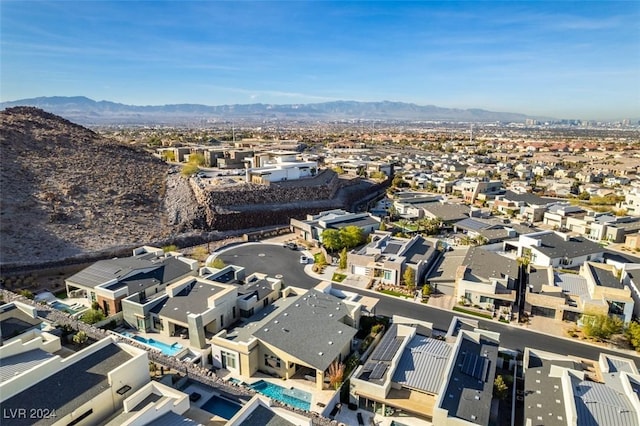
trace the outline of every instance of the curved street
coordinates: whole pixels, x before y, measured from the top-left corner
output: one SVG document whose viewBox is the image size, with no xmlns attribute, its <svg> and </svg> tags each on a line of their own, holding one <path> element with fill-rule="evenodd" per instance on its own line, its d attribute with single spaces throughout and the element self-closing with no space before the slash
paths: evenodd
<svg viewBox="0 0 640 426">
<path fill-rule="evenodd" d="M 286 285 L 308 289 L 313 287 L 319 283 L 319 278 L 306 274 L 300 259 L 302 251 L 289 249 L 275 243 L 246 243 L 221 250 L 217 256 L 226 263 L 245 267 L 247 275 L 257 271 L 273 277 L 280 275 Z M 628 351 L 622 351 L 603 348 L 574 340 L 554 336 L 529 330 L 520 326 L 503 324 L 496 321 L 489 321 L 476 317 L 469 317 L 478 320 L 480 328 L 500 333 L 501 346 L 512 349 L 523 351 L 525 346 L 562 354 L 568 354 L 589 359 L 597 360 L 601 352 L 632 358 L 640 368 L 640 357 Z M 431 322 L 436 330 L 446 330 L 455 313 L 441 309 L 379 293 L 334 283 L 333 288 L 376 297 L 380 300 L 375 309 L 378 315 L 391 316 L 396 314 Z M 462 316 L 457 311 L 455 315 Z"/>
</svg>

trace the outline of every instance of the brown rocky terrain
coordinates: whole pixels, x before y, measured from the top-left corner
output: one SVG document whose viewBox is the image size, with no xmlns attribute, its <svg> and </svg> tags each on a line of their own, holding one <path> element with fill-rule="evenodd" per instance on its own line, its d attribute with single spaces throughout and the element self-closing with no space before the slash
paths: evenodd
<svg viewBox="0 0 640 426">
<path fill-rule="evenodd" d="M 4 265 L 29 262 L 35 263 L 74 256 L 82 253 L 93 252 L 124 245 L 138 244 L 156 240 L 171 233 L 172 227 L 168 225 L 163 200 L 166 191 L 167 165 L 147 153 L 103 138 L 90 130 L 38 109 L 29 107 L 15 107 L 0 112 L 0 182 L 1 188 L 0 223 L 0 263 Z"/>
<path fill-rule="evenodd" d="M 291 217 L 304 218 L 306 214 L 333 208 L 352 208 L 385 191 L 386 184 L 357 179 L 341 179 L 328 170 L 309 180 L 279 183 L 269 186 L 246 184 L 231 188 L 215 187 L 204 189 L 194 178 L 188 179 L 147 152 L 103 137 L 90 130 L 42 110 L 31 107 L 13 107 L 0 112 L 0 266 L 4 270 L 35 269 L 73 258 L 75 263 L 126 254 L 129 248 L 146 244 L 164 245 L 174 243 L 182 247 L 241 233 L 247 229 L 288 224 Z"/>
</svg>

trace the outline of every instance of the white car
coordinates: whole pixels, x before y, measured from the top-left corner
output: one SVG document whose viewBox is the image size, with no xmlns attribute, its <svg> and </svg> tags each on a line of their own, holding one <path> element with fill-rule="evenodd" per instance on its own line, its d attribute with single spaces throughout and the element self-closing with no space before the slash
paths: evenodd
<svg viewBox="0 0 640 426">
<path fill-rule="evenodd" d="M 310 258 L 304 255 L 301 255 L 300 258 L 300 263 L 302 264 L 306 264 L 310 263 L 311 260 L 312 262 L 312 258 Z"/>
</svg>

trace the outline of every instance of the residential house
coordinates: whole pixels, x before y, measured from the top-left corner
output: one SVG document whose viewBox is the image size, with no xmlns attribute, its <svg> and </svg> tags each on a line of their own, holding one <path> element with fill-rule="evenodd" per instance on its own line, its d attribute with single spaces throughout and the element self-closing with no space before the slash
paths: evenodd
<svg viewBox="0 0 640 426">
<path fill-rule="evenodd" d="M 488 424 L 498 348 L 498 334 L 452 326 L 459 321 L 455 318 L 445 341 L 431 337 L 431 324 L 394 315 L 391 325 L 365 363 L 356 369 L 350 381 L 350 400 L 356 402 L 361 409 L 389 414 L 404 413 L 422 418 L 439 425 L 458 424 L 465 419 L 475 424 Z M 463 398 L 468 394 L 474 394 L 473 398 Z"/>
<path fill-rule="evenodd" d="M 516 300 L 516 293 L 519 276 L 519 268 L 516 261 L 479 247 L 472 247 L 468 251 L 464 260 L 456 272 L 455 291 L 455 299 L 471 305 L 478 306 L 493 312 L 503 307 L 509 312 Z"/>
<path fill-rule="evenodd" d="M 625 358 L 601 354 L 598 361 L 591 361 L 530 348 L 525 348 L 523 363 L 524 377 L 524 420 L 526 425 L 564 426 L 569 425 L 583 426 L 594 425 L 608 426 L 629 425 L 640 425 L 640 406 L 637 395 L 640 391 L 640 377 L 634 362 Z"/>
<path fill-rule="evenodd" d="M 402 284 L 404 271 L 408 268 L 415 269 L 415 285 L 422 283 L 425 274 L 437 258 L 439 252 L 435 249 L 435 245 L 419 235 L 409 238 L 394 237 L 390 232 L 377 231 L 372 234 L 371 242 L 362 248 L 351 251 L 348 255 L 347 268 L 352 274 L 365 276 L 377 280 L 381 283 L 398 286 Z"/>
<path fill-rule="evenodd" d="M 504 191 L 501 180 L 492 180 L 484 179 L 480 180 L 476 179 L 464 179 L 456 182 L 452 190 L 454 194 L 459 193 L 463 198 L 465 202 L 473 204 L 477 202 L 484 203 L 494 199 L 498 195 L 502 194 Z"/>
<path fill-rule="evenodd" d="M 326 286 L 320 290 L 314 289 L 306 291 L 288 286 L 283 297 L 252 317 L 243 319 L 235 326 L 221 331 L 211 339 L 213 362 L 215 368 L 224 368 L 246 378 L 251 377 L 259 371 L 286 379 L 298 374 L 315 381 L 317 389 L 324 389 L 326 373 L 331 363 L 344 361 L 350 355 L 353 339 L 359 327 L 361 304 L 347 300 L 342 300 L 332 295 L 330 286 Z"/>
<path fill-rule="evenodd" d="M 569 231 L 578 233 L 593 241 L 608 241 L 618 243 L 624 242 L 627 234 L 631 234 L 640 230 L 640 218 L 636 217 L 622 216 L 618 216 L 606 213 L 589 212 L 584 217 L 569 217 L 566 221 L 566 227 Z"/>
<path fill-rule="evenodd" d="M 143 332 L 155 331 L 168 336 L 183 336 L 188 339 L 191 347 L 201 349 L 208 349 L 207 334 L 213 335 L 239 318 L 236 305 L 239 291 L 233 286 L 219 283 L 200 277 L 187 277 L 167 287 L 163 293 L 150 298 L 143 298 L 137 293 L 122 300 L 124 321 L 128 326 Z"/>
<path fill-rule="evenodd" d="M 167 425 L 196 426 L 201 424 L 184 415 L 191 409 L 189 395 L 157 381 L 151 381 L 128 397 L 123 402 L 122 411 L 113 416 L 104 422 L 104 426 L 126 426 Z"/>
<path fill-rule="evenodd" d="M 112 337 L 107 337 L 65 358 L 58 356 L 43 355 L 43 351 L 17 340 L 0 348 L 0 364 L 3 372 L 0 384 L 0 409 L 7 419 L 7 413 L 17 413 L 7 422 L 13 425 L 28 425 L 39 424 L 56 425 L 83 424 L 101 424 L 122 409 L 124 399 L 150 382 L 147 352 L 119 342 Z"/>
<path fill-rule="evenodd" d="M 567 203 L 560 203 L 549 206 L 543 217 L 543 223 L 546 225 L 551 226 L 555 229 L 559 230 L 566 229 L 568 218 L 581 218 L 586 215 L 586 211 L 578 206 L 571 205 Z"/>
<path fill-rule="evenodd" d="M 515 249 L 518 257 L 525 257 L 530 259 L 531 264 L 538 266 L 546 266 L 570 268 L 579 266 L 588 261 L 601 261 L 604 256 L 604 249 L 599 245 L 583 237 L 574 237 L 567 234 L 553 231 L 541 231 L 528 234 L 520 235 L 518 240 L 508 240 L 504 242 L 505 250 Z"/>
<path fill-rule="evenodd" d="M 529 285 L 525 300 L 525 310 L 531 314 L 566 321 L 579 322 L 583 314 L 594 314 L 598 313 L 617 316 L 627 323 L 631 320 L 635 305 L 631 289 L 619 276 L 619 272 L 614 266 L 592 262 L 586 262 L 581 266 L 579 274 L 554 272 L 550 267 L 534 266 L 530 268 Z"/>
<path fill-rule="evenodd" d="M 292 232 L 300 239 L 318 245 L 322 244 L 322 234 L 325 230 L 330 229 L 339 230 L 348 226 L 356 226 L 362 230 L 365 236 L 380 228 L 381 219 L 369 213 L 352 213 L 339 209 L 334 210 L 324 211 L 314 215 L 312 214 L 308 215 L 306 220 L 291 219 L 290 221 Z"/>
<path fill-rule="evenodd" d="M 528 226 L 524 226 L 516 223 L 510 223 L 510 220 L 498 219 L 467 218 L 453 224 L 453 229 L 455 233 L 460 232 L 465 234 L 471 239 L 480 238 L 486 243 L 489 244 L 497 243 L 509 238 L 513 238 L 523 233 L 528 233 L 532 230 Z"/>
<path fill-rule="evenodd" d="M 67 292 L 70 297 L 85 297 L 91 302 L 97 302 L 107 316 L 115 314 L 122 310 L 122 300 L 129 296 L 136 295 L 141 299 L 145 299 L 162 292 L 169 285 L 176 282 L 185 277 L 197 275 L 198 261 L 187 258 L 176 252 L 164 253 L 162 249 L 144 246 L 133 250 L 133 256 L 126 258 L 117 258 L 99 261 L 75 274 L 65 280 Z"/>
<path fill-rule="evenodd" d="M 470 216 L 471 214 L 471 208 L 463 204 L 459 204 L 439 202 L 440 203 L 429 203 L 421 206 L 423 213 L 423 217 L 429 219 L 437 219 L 441 221 L 444 226 L 451 226 L 452 224 Z"/>
<path fill-rule="evenodd" d="M 493 397 L 493 391 L 499 347 L 499 334 L 478 330 L 471 332 L 461 329 L 446 368 L 445 379 L 438 393 L 433 411 L 433 424 L 445 426 L 474 425 L 488 426 L 490 422 L 494 423 L 498 420 L 491 417 L 491 408 Z"/>
<path fill-rule="evenodd" d="M 493 203 L 493 207 L 498 211 L 505 214 L 520 217 L 530 223 L 542 221 L 548 206 L 556 202 L 555 200 L 538 197 L 537 195 L 528 193 L 516 193 L 511 191 L 507 191 L 501 195 L 497 195 Z"/>
<path fill-rule="evenodd" d="M 635 188 L 628 190 L 625 194 L 625 200 L 618 205 L 619 208 L 626 210 L 627 214 L 634 216 L 640 216 L 640 188 Z"/>
<path fill-rule="evenodd" d="M 228 426 L 265 425 L 278 426 L 312 426 L 312 419 L 280 407 L 273 406 L 269 398 L 256 394 L 230 419 L 224 424 Z"/>
</svg>

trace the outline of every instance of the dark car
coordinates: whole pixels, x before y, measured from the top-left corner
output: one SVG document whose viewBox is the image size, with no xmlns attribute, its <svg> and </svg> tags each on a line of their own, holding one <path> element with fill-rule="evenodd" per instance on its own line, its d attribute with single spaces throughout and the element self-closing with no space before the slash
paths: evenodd
<svg viewBox="0 0 640 426">
<path fill-rule="evenodd" d="M 190 392 L 189 398 L 191 402 L 195 402 L 199 400 L 201 398 L 201 394 L 200 394 L 196 392 L 192 392 L 191 394 Z"/>
<path fill-rule="evenodd" d="M 283 246 L 286 248 L 288 248 L 292 250 L 298 250 L 298 248 L 297 244 L 293 243 L 289 242 L 291 243 L 287 243 Z"/>
</svg>

